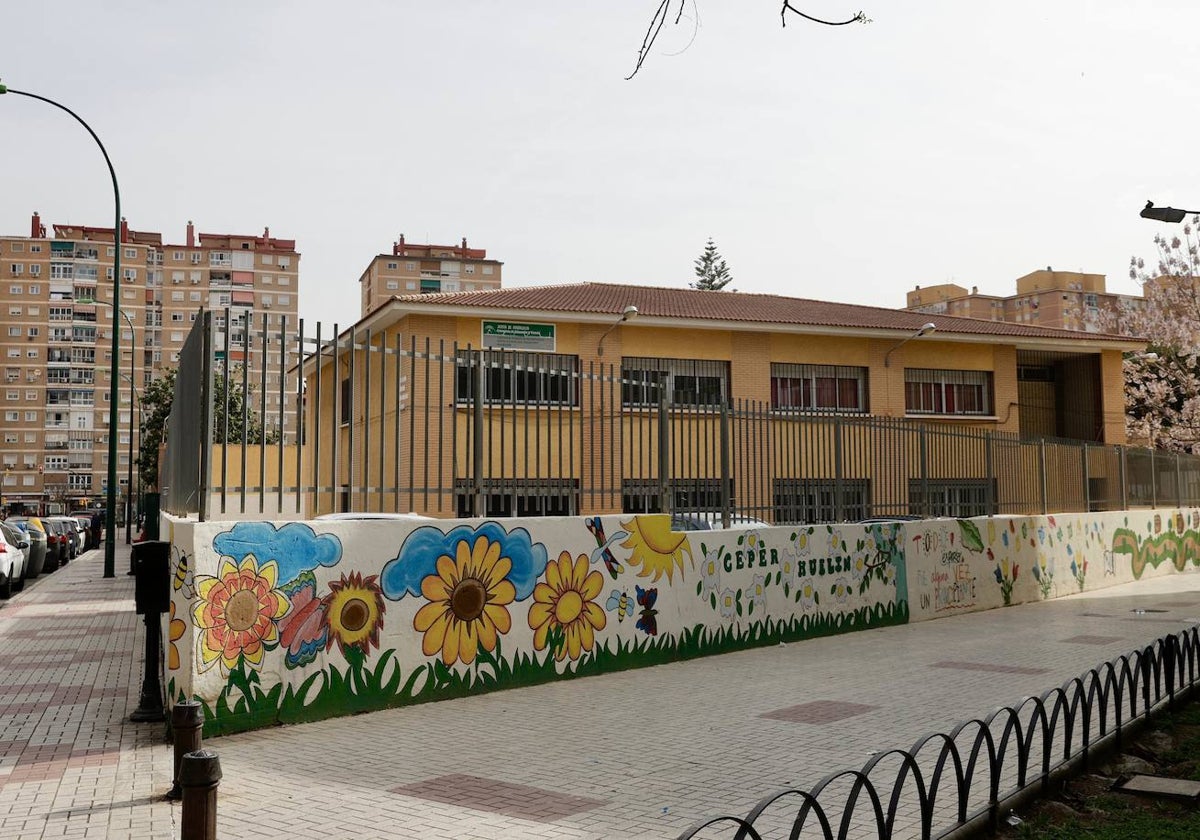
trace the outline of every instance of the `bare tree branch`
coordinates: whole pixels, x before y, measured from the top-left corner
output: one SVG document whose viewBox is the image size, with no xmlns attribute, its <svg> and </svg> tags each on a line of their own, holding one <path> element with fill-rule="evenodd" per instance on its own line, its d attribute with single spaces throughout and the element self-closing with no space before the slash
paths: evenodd
<svg viewBox="0 0 1200 840">
<path fill-rule="evenodd" d="M 852 18 L 840 21 L 830 21 L 818 18 L 805 13 L 796 8 L 787 0 L 783 0 L 780 14 L 781 16 L 782 25 L 786 28 L 786 14 L 790 12 L 812 22 L 832 26 L 841 26 L 857 22 L 870 23 L 871 21 L 860 9 Z"/>
<path fill-rule="evenodd" d="M 663 27 L 670 17 L 671 6 L 676 0 L 661 0 L 650 22 L 638 52 L 634 69 L 625 79 L 630 80 L 638 73 L 654 45 Z M 841 26 L 856 22 L 867 23 L 872 22 L 861 10 L 852 17 L 841 21 L 831 21 L 818 18 L 801 11 L 792 5 L 790 0 L 783 0 L 780 13 L 782 22 L 786 28 L 786 15 L 790 12 L 811 22 L 833 26 Z M 673 24 L 678 25 L 682 19 L 686 5 L 690 2 L 695 4 L 695 0 L 678 0 L 678 8 L 674 16 Z"/>
</svg>

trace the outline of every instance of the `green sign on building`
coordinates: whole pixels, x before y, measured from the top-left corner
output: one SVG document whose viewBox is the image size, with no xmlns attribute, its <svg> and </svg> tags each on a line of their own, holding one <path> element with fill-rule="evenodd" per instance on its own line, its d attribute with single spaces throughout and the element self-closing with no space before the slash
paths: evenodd
<svg viewBox="0 0 1200 840">
<path fill-rule="evenodd" d="M 482 324 L 482 347 L 487 348 L 497 348 L 531 350 L 553 352 L 555 348 L 555 325 L 493 321 L 484 320 Z"/>
</svg>

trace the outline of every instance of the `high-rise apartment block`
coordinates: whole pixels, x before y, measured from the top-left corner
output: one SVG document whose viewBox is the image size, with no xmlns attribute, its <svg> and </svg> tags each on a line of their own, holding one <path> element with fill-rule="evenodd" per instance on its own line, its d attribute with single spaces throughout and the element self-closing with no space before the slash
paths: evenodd
<svg viewBox="0 0 1200 840">
<path fill-rule="evenodd" d="M 103 497 L 107 480 L 112 331 L 119 330 L 118 473 L 123 495 L 129 471 L 130 443 L 137 461 L 138 401 L 146 384 L 178 363 L 180 350 L 201 308 L 214 311 L 220 332 L 213 341 L 217 354 L 224 355 L 224 331 L 229 330 L 231 364 L 246 364 L 249 381 L 259 385 L 265 365 L 267 380 L 266 397 L 271 416 L 283 416 L 283 438 L 291 439 L 295 423 L 294 399 L 285 398 L 282 413 L 277 406 L 281 371 L 277 336 L 264 348 L 261 337 L 264 315 L 269 336 L 295 334 L 299 259 L 294 240 L 274 239 L 266 229 L 261 236 L 197 233 L 189 220 L 184 244 L 165 244 L 160 233 L 134 231 L 122 220 L 120 229 L 55 224 L 51 239 L 36 212 L 28 236 L 0 235 L 0 348 L 4 365 L 4 420 L 0 456 L 3 468 L 0 491 L 5 509 L 41 510 L 76 507 Z M 120 301 L 113 299 L 114 258 L 120 248 Z"/>
<path fill-rule="evenodd" d="M 1122 309 L 1141 306 L 1142 297 L 1106 292 L 1106 275 L 1054 270 L 1048 267 L 1017 278 L 1015 296 L 997 296 L 980 294 L 977 286 L 970 289 L 951 283 L 916 288 L 906 294 L 906 309 L 935 315 L 942 314 L 1097 333 L 1119 331 L 1113 316 Z"/>
<path fill-rule="evenodd" d="M 361 312 L 364 316 L 395 296 L 488 290 L 500 288 L 502 262 L 487 258 L 485 249 L 469 248 L 465 236 L 459 246 L 450 246 L 407 243 L 403 233 L 393 245 L 392 253 L 375 256 L 360 278 L 361 298 Z"/>
</svg>

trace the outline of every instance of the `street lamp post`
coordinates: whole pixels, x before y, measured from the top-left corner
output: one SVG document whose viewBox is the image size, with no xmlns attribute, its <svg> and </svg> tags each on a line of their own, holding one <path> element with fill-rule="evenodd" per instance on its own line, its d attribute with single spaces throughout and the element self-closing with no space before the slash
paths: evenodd
<svg viewBox="0 0 1200 840">
<path fill-rule="evenodd" d="M 108 460 L 106 494 L 106 529 L 103 574 L 105 578 L 115 577 L 115 519 L 117 476 L 117 448 L 119 352 L 119 330 L 114 330 L 111 345 L 109 429 L 108 434 Z M 94 130 L 77 114 L 67 107 L 51 99 L 35 94 L 10 88 L 0 83 L 0 94 L 13 94 L 41 101 L 65 112 L 82 125 L 99 147 L 109 171 L 113 187 L 115 211 L 113 232 L 114 248 L 113 291 L 114 300 L 119 307 L 120 299 L 121 268 L 120 263 L 122 250 L 120 196 L 117 178 L 107 151 Z"/>
<path fill-rule="evenodd" d="M 127 503 L 125 516 L 126 524 L 125 536 L 127 545 L 131 544 L 131 522 L 134 510 L 133 503 L 133 455 L 134 451 L 131 421 L 131 431 L 128 446 Z M 136 406 L 138 414 L 138 425 L 139 431 L 144 424 L 144 419 L 141 398 L 132 379 L 124 373 L 120 376 L 130 384 L 132 399 L 136 400 Z M 139 466 L 138 475 L 138 500 L 136 510 L 141 510 L 141 479 Z"/>
</svg>

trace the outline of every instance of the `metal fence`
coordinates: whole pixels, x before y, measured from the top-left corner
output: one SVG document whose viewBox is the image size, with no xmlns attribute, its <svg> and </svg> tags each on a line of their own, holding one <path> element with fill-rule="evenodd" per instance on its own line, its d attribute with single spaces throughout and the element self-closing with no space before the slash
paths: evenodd
<svg viewBox="0 0 1200 840">
<path fill-rule="evenodd" d="M 894 749 L 875 754 L 861 769 L 834 771 L 809 790 L 789 789 L 764 798 L 745 817 L 725 816 L 704 820 L 681 834 L 679 840 L 760 840 L 767 837 L 816 837 L 844 840 L 847 836 L 937 838 L 978 836 L 985 827 L 995 833 L 1003 815 L 1029 799 L 1051 793 L 1053 780 L 1086 768 L 1102 754 L 1120 749 L 1123 735 L 1130 727 L 1144 725 L 1152 710 L 1171 707 L 1194 694 L 1200 675 L 1200 629 L 1192 627 L 1092 669 L 1080 677 L 1023 702 L 959 724 L 947 733 L 934 733 L 918 739 L 908 750 Z"/>
<path fill-rule="evenodd" d="M 301 516 L 348 510 L 492 517 L 670 511 L 685 526 L 746 517 L 777 524 L 852 521 L 875 518 L 1032 514 L 1200 504 L 1200 460 L 1193 456 L 1062 439 L 1029 439 L 964 418 L 956 423 L 779 408 L 767 400 L 731 398 L 724 363 L 639 358 L 583 365 L 572 355 L 472 348 L 455 343 L 365 331 L 290 330 L 286 321 L 269 333 L 265 316 L 257 334 L 245 320 L 235 338 L 230 311 L 201 313 L 182 354 L 170 427 L 164 503 L 175 513 Z M 281 373 L 269 382 L 267 368 Z"/>
</svg>

